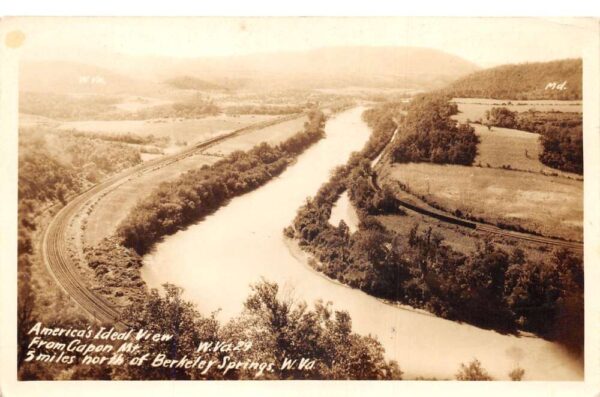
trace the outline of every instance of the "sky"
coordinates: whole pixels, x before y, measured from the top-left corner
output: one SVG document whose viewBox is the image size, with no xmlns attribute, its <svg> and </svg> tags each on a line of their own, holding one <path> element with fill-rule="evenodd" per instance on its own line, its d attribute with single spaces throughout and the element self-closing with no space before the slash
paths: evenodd
<svg viewBox="0 0 600 397">
<path fill-rule="evenodd" d="M 369 45 L 374 46 L 405 46 L 433 48 L 457 55 L 482 67 L 489 67 L 501 64 L 552 60 L 582 56 L 585 35 L 596 22 L 591 19 L 507 18 L 393 17 L 260 17 L 140 18 L 126 17 L 106 18 L 100 17 L 74 18 L 38 18 L 5 20 L 4 32 L 17 29 L 25 33 L 25 39 L 19 51 L 23 59 L 45 59 L 90 62 L 96 57 L 105 57 L 112 53 L 140 56 L 155 56 L 193 58 L 284 51 L 296 51 L 333 46 Z"/>
</svg>

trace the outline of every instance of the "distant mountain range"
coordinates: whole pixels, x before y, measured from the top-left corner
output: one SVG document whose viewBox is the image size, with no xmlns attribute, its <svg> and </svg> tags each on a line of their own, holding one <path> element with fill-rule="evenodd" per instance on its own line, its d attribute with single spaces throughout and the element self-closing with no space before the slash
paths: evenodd
<svg viewBox="0 0 600 397">
<path fill-rule="evenodd" d="M 547 99 L 578 100 L 582 99 L 582 59 L 566 59 L 557 61 L 529 63 L 510 65 L 504 65 L 488 69 L 477 71 L 452 83 L 442 91 L 454 97 L 464 97 L 523 100 L 530 99 Z"/>
<path fill-rule="evenodd" d="M 78 94 L 94 93 L 99 94 L 117 94 L 117 93 L 142 95 L 160 89 L 160 85 L 150 81 L 130 77 L 105 68 L 79 63 L 63 61 L 37 61 L 35 62 L 22 62 L 20 66 L 19 85 L 21 91 L 46 92 L 61 94 L 67 93 Z"/>
<path fill-rule="evenodd" d="M 268 85 L 297 88 L 381 87 L 408 88 L 417 88 L 424 89 L 442 86 L 460 77 L 477 70 L 477 66 L 461 58 L 435 50 L 420 48 L 396 47 L 333 47 L 301 52 L 262 54 L 221 58 L 208 58 L 192 60 L 181 60 L 160 71 L 165 77 L 169 74 L 185 74 L 213 82 L 228 78 L 242 79 L 249 85 L 263 86 Z"/>
<path fill-rule="evenodd" d="M 300 88 L 388 87 L 425 90 L 438 88 L 479 69 L 476 65 L 459 57 L 431 49 L 406 47 L 333 47 L 300 52 L 286 52 L 224 57 L 185 59 L 141 57 L 130 57 L 116 54 L 113 58 L 99 57 L 93 65 L 70 62 L 23 62 L 21 69 L 21 89 L 29 91 L 119 93 L 123 92 L 141 94 L 164 87 L 167 81 L 171 87 L 203 90 L 247 88 Z"/>
</svg>

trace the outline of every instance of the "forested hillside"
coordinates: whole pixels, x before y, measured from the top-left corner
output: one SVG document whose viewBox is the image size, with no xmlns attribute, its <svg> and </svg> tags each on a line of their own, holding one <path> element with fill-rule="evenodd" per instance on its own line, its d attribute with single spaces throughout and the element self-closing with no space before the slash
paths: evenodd
<svg viewBox="0 0 600 397">
<path fill-rule="evenodd" d="M 582 99 L 582 59 L 567 59 L 557 61 L 504 65 L 475 72 L 449 85 L 443 92 L 454 97 L 471 98 L 469 97 L 482 98 L 524 100 L 545 99 L 578 100 Z"/>
</svg>

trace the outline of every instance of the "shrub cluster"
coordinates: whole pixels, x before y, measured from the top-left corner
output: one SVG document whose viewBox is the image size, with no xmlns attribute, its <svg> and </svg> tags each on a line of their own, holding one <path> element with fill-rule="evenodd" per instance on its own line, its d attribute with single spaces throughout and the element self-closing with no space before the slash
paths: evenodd
<svg viewBox="0 0 600 397">
<path fill-rule="evenodd" d="M 458 113 L 457 105 L 449 102 L 449 97 L 428 94 L 415 97 L 407 107 L 406 112 L 399 125 L 398 139 L 394 140 L 393 149 L 394 162 L 426 162 L 471 165 L 476 157 L 479 140 L 472 127 L 466 124 L 459 124 L 450 117 Z"/>
</svg>

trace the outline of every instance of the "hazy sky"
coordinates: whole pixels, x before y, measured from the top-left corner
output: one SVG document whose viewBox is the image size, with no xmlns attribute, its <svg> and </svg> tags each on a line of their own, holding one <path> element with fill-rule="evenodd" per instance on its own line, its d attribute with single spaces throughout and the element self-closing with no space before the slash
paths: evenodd
<svg viewBox="0 0 600 397">
<path fill-rule="evenodd" d="M 153 55 L 175 57 L 221 56 L 262 52 L 294 51 L 320 47 L 357 45 L 430 47 L 457 55 L 484 67 L 507 63 L 548 60 L 571 57 L 581 57 L 583 36 L 594 22 L 590 19 L 478 18 L 420 18 L 414 17 L 350 18 L 339 17 L 305 18 L 298 17 L 282 18 L 121 18 L 40 18 L 8 21 L 25 33 L 26 37 L 21 53 L 24 58 L 77 60 L 88 63 L 94 55 L 115 52 L 134 55 Z"/>
</svg>

